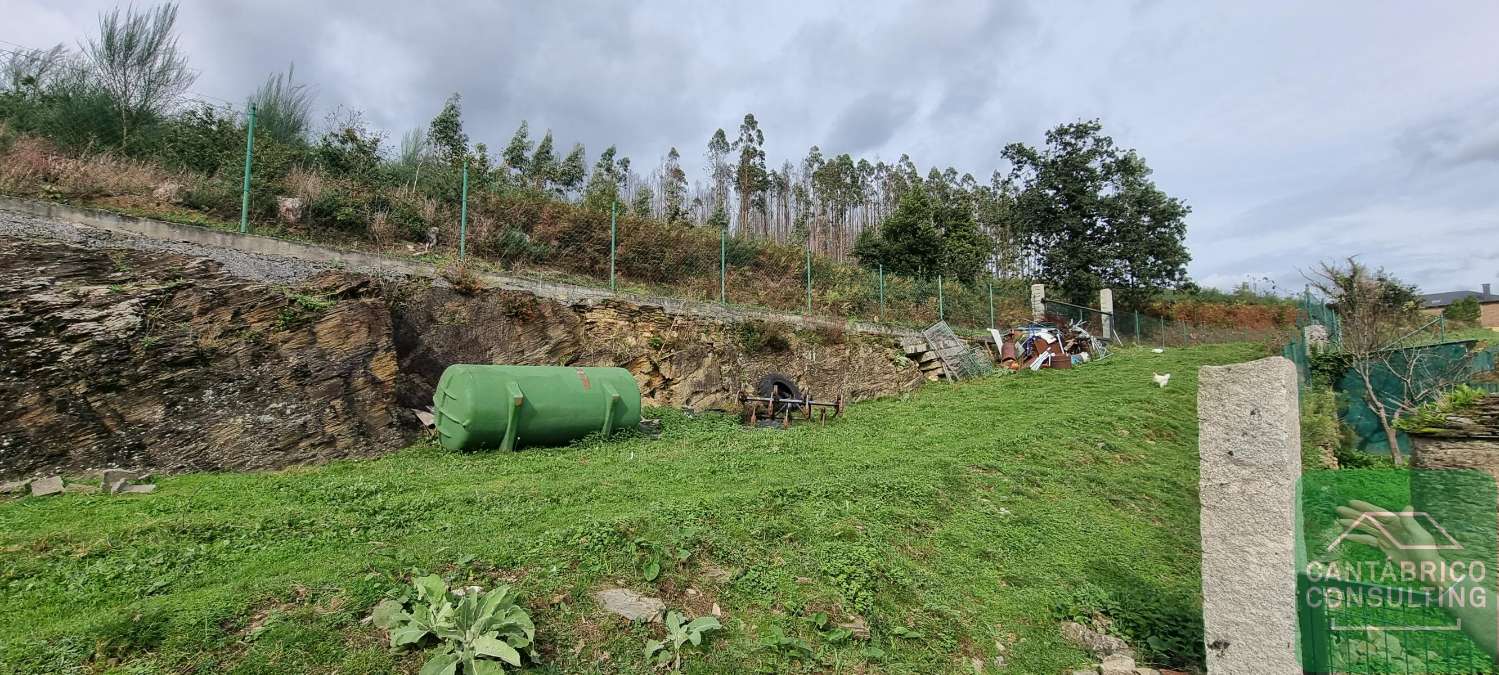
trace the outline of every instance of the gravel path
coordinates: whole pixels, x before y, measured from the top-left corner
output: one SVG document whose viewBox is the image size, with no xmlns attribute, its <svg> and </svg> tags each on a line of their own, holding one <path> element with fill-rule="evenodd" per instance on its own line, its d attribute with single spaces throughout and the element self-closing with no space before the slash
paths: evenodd
<svg viewBox="0 0 1499 675">
<path fill-rule="evenodd" d="M 141 251 L 171 253 L 212 259 L 220 263 L 227 274 L 251 280 L 273 283 L 296 283 L 333 267 L 325 264 L 292 258 L 262 255 L 234 249 L 155 239 L 112 232 L 84 225 L 54 221 L 6 210 L 0 210 L 0 237 L 6 237 L 54 240 L 93 249 L 127 248 Z"/>
</svg>

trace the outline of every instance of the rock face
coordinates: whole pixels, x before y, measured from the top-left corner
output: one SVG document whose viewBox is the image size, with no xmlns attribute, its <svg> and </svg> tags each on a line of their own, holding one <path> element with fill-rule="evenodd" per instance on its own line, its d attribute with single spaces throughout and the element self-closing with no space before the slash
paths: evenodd
<svg viewBox="0 0 1499 675">
<path fill-rule="evenodd" d="M 818 398 L 838 396 L 853 402 L 909 390 L 922 383 L 917 366 L 904 360 L 892 339 L 846 332 L 797 331 L 761 324 L 738 324 L 667 313 L 660 307 L 614 300 L 568 305 L 517 291 L 488 290 L 473 296 L 423 284 L 409 284 L 391 304 L 401 306 L 394 319 L 401 374 L 400 402 L 407 407 L 427 407 L 441 370 L 451 363 L 490 363 L 622 367 L 633 372 L 646 405 L 683 406 L 697 410 L 736 408 L 738 391 L 755 385 L 766 373 L 779 372 L 792 378 Z M 784 339 L 765 339 L 767 331 Z"/>
<path fill-rule="evenodd" d="M 570 305 L 517 291 L 486 290 L 470 296 L 425 279 L 380 280 L 333 271 L 291 288 L 243 279 L 211 259 L 156 251 L 87 248 L 62 242 L 0 237 L 0 420 L 0 480 L 115 466 L 164 471 L 264 469 L 345 457 L 374 456 L 402 447 L 421 431 L 408 409 L 427 408 L 440 372 L 453 363 L 622 366 L 633 373 L 647 405 L 734 409 L 738 392 L 771 371 L 789 375 L 817 398 L 860 400 L 912 389 L 922 381 L 917 367 L 902 357 L 892 338 L 831 331 L 807 331 L 670 314 L 659 307 L 614 300 Z"/>
<path fill-rule="evenodd" d="M 212 260 L 125 250 L 98 251 L 57 243 L 0 238 L 0 390 L 0 477 L 108 466 L 152 467 L 169 471 L 260 468 L 384 452 L 404 442 L 393 406 L 396 366 L 388 311 L 371 281 L 331 274 L 294 293 L 227 277 Z"/>
</svg>

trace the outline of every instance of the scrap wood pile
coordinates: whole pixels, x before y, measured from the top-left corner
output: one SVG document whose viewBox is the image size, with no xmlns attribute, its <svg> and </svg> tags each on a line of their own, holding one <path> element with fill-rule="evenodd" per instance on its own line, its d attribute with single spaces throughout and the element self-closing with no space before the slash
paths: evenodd
<svg viewBox="0 0 1499 675">
<path fill-rule="evenodd" d="M 985 375 L 993 371 L 993 360 L 985 350 L 975 348 L 966 341 L 958 337 L 945 322 L 938 322 L 922 332 L 921 336 L 904 338 L 901 343 L 906 356 L 915 361 L 926 379 L 933 381 L 941 379 L 958 380 Z"/>
<path fill-rule="evenodd" d="M 998 345 L 1000 366 L 1013 371 L 1023 369 L 1038 370 L 1045 367 L 1054 368 L 1067 368 L 1107 356 L 1107 342 L 1091 334 L 1079 321 L 1056 321 L 1052 322 L 1032 322 L 1015 327 L 1004 333 L 991 329 L 991 334 Z"/>
</svg>

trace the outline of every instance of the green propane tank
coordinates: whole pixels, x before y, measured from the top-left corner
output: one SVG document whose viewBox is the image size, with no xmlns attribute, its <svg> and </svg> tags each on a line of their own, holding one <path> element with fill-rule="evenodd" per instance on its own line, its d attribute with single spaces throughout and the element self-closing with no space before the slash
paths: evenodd
<svg viewBox="0 0 1499 675">
<path fill-rule="evenodd" d="M 561 445 L 597 431 L 609 436 L 614 431 L 637 427 L 641 418 L 641 398 L 637 384 L 627 369 L 610 367 L 523 366 L 458 364 L 445 368 L 434 393 L 435 427 L 442 445 L 450 450 L 469 451 L 490 448 L 512 450 L 524 445 Z"/>
</svg>

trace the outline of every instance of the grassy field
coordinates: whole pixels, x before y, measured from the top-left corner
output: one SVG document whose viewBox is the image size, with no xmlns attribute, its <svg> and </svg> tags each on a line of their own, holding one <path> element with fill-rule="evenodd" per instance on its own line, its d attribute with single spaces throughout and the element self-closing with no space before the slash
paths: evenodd
<svg viewBox="0 0 1499 675">
<path fill-rule="evenodd" d="M 1255 359 L 1263 349 L 1240 344 L 1166 351 L 1130 350 L 1085 367 L 924 388 L 915 394 L 857 405 L 835 423 L 789 430 L 747 430 L 723 415 L 691 418 L 666 410 L 662 439 L 633 438 L 511 453 L 460 455 L 422 444 L 381 459 L 253 474 L 205 474 L 163 478 L 155 495 L 122 497 L 71 495 L 0 502 L 0 672 L 415 672 L 423 657 L 390 652 L 381 631 L 363 621 L 377 601 L 398 591 L 416 573 L 432 572 L 476 585 L 514 584 L 536 623 L 542 658 L 535 672 L 649 672 L 643 649 L 661 625 L 632 625 L 597 608 L 590 592 L 618 584 L 662 597 L 669 607 L 699 616 L 719 605 L 725 630 L 684 657 L 686 672 L 973 672 L 975 657 L 995 672 L 1047 673 L 1090 661 L 1058 636 L 1060 618 L 1106 610 L 1120 631 L 1158 661 L 1189 661 L 1198 645 L 1199 564 L 1195 396 L 1197 366 Z M 870 637 L 840 640 L 830 625 L 865 619 Z M 654 558 L 666 563 L 650 583 L 641 570 Z M 1156 388 L 1151 372 L 1172 372 L 1170 387 Z"/>
</svg>

